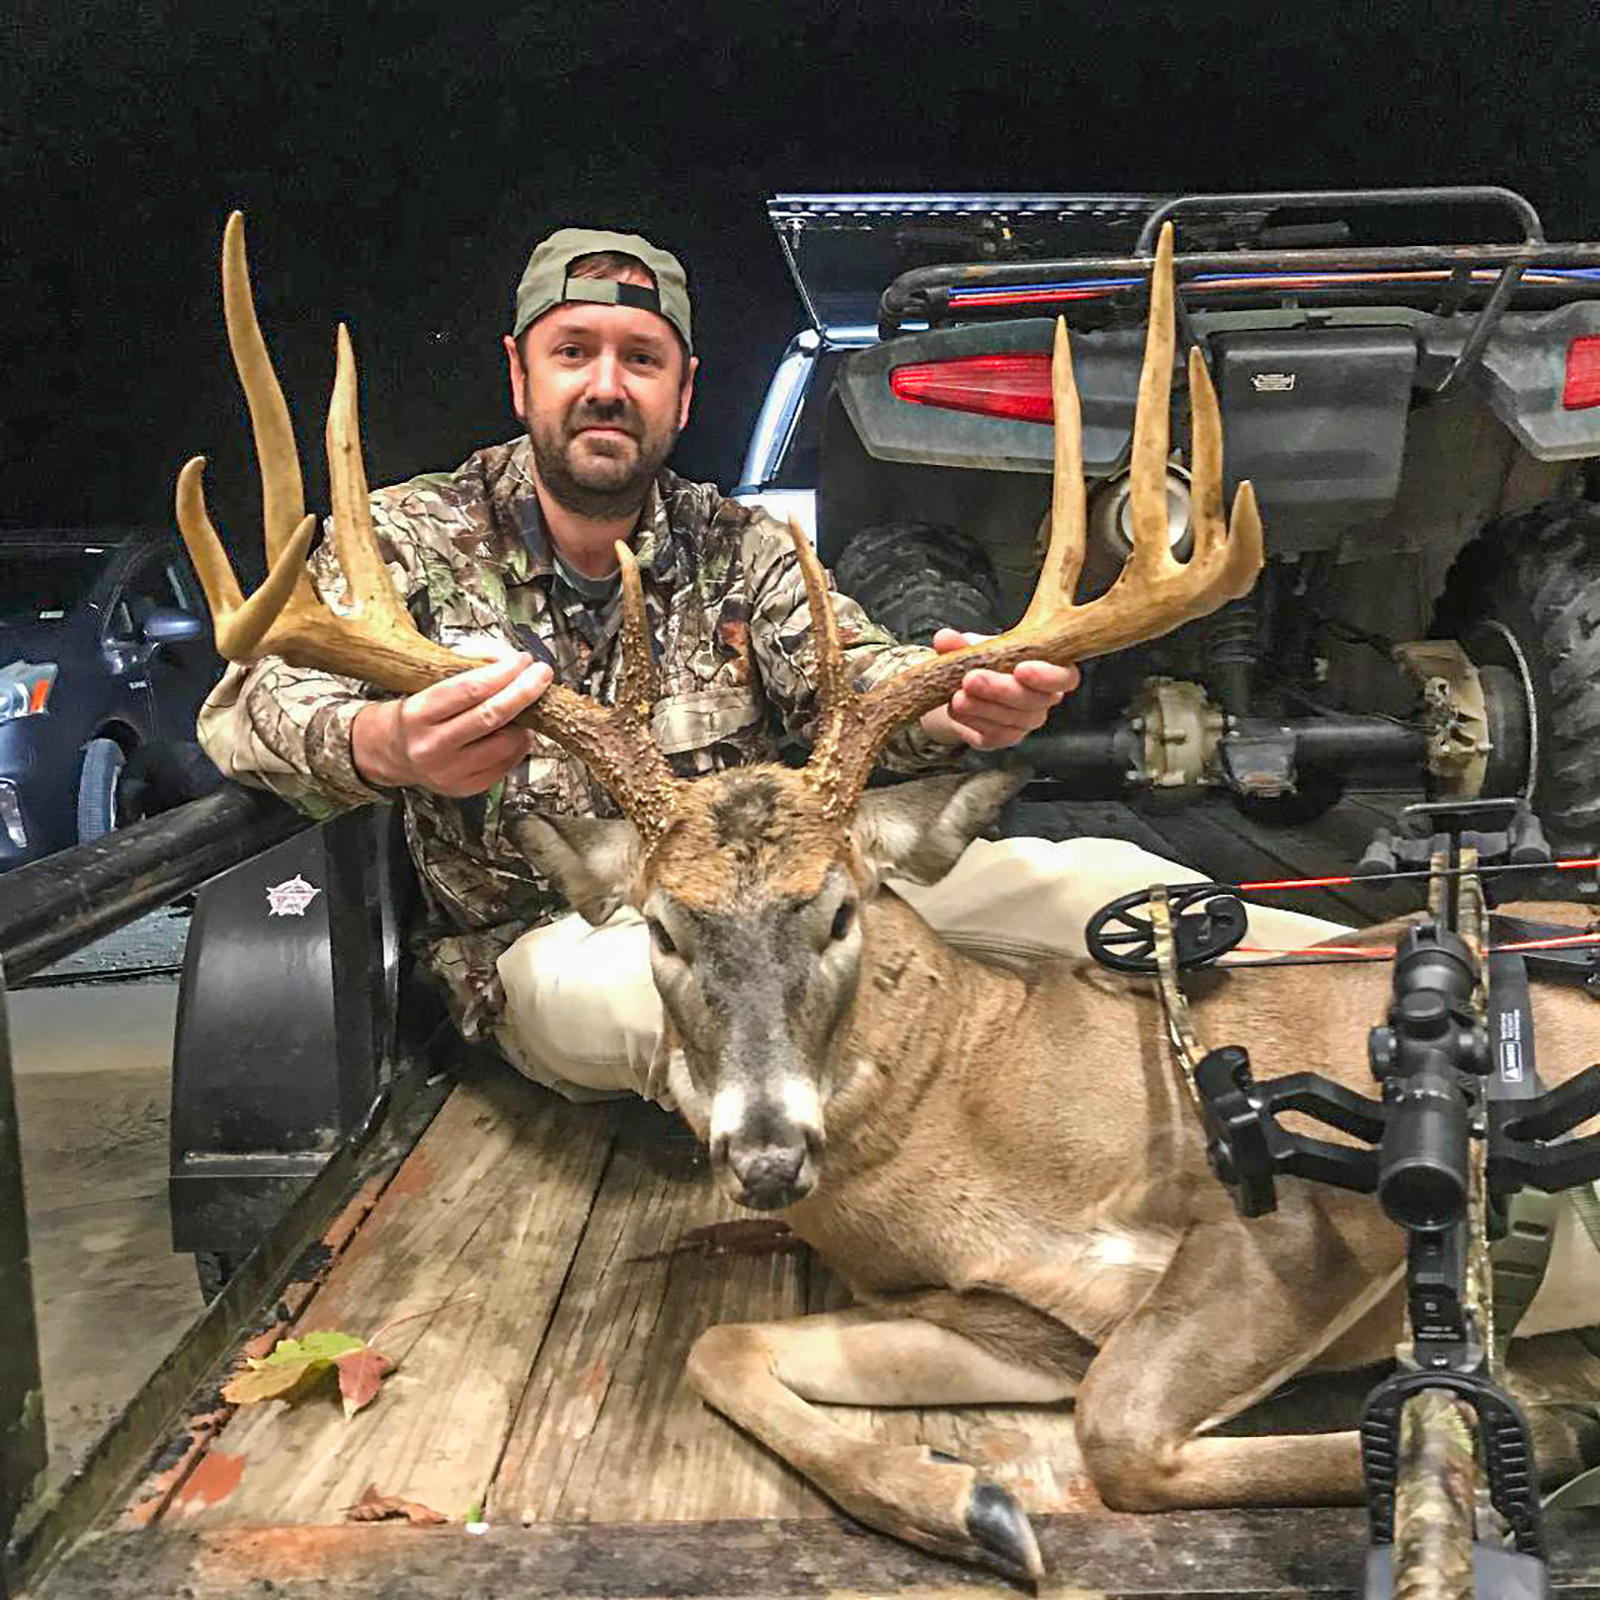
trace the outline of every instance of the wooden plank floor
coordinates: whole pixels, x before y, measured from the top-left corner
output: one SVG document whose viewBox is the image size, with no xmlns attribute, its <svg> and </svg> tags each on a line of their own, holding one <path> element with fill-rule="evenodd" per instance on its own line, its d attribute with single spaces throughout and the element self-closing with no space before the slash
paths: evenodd
<svg viewBox="0 0 1600 1600">
<path fill-rule="evenodd" d="M 334 1388 L 315 1399 L 245 1406 L 234 1415 L 166 1515 L 201 1522 L 338 1523 L 369 1485 L 458 1519 L 487 1495 L 498 1455 L 560 1294 L 611 1153 L 611 1131 L 600 1114 L 585 1115 L 505 1072 L 458 1086 L 295 1326 L 295 1334 L 333 1329 L 369 1338 L 390 1322 L 443 1305 L 443 1310 L 399 1323 L 375 1342 L 398 1366 L 371 1407 L 346 1420 Z"/>
<path fill-rule="evenodd" d="M 797 1476 L 782 1470 L 759 1445 L 710 1415 L 681 1379 L 689 1347 L 711 1324 L 804 1314 L 810 1257 L 781 1227 L 742 1211 L 711 1182 L 704 1152 L 679 1123 L 643 1109 L 620 1123 L 616 1150 L 507 1446 L 490 1501 L 491 1520 L 630 1522 L 817 1514 L 822 1506 Z"/>
<path fill-rule="evenodd" d="M 683 1381 L 685 1354 L 701 1330 L 717 1322 L 792 1316 L 841 1302 L 826 1272 L 772 1224 L 737 1210 L 711 1183 L 704 1157 L 678 1120 L 638 1101 L 576 1107 L 509 1073 L 485 1068 L 459 1085 L 307 1309 L 295 1331 L 337 1329 L 364 1336 L 407 1316 L 376 1342 L 398 1365 L 374 1405 L 347 1421 L 335 1397 L 242 1408 L 222 1430 L 165 1515 L 167 1523 L 202 1529 L 340 1524 L 368 1487 L 459 1520 L 481 1505 L 492 1524 L 673 1523 L 719 1518 L 806 1518 L 826 1514 L 824 1502 L 795 1474 L 702 1405 Z M 1060 810 L 1071 831 L 1130 838 L 1222 880 L 1334 870 L 1349 862 L 1387 814 L 1382 801 L 1346 800 L 1326 825 L 1265 835 L 1222 805 L 1157 819 L 1103 804 Z M 976 1408 L 961 1412 L 847 1412 L 864 1435 L 928 1442 L 983 1465 L 1039 1513 L 1094 1510 L 1066 1409 Z M 1372 921 L 1406 908 L 1367 891 L 1337 904 L 1309 897 L 1297 909 Z"/>
</svg>

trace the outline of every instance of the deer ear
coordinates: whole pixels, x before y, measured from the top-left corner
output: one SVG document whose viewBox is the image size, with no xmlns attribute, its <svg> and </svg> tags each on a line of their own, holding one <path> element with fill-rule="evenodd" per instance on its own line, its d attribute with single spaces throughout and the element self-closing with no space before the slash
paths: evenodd
<svg viewBox="0 0 1600 1600">
<path fill-rule="evenodd" d="M 1027 771 L 1012 769 L 927 778 L 863 793 L 857 804 L 852 830 L 858 851 L 879 877 L 892 873 L 926 884 L 944 876 L 986 824 L 992 820 L 1002 804 L 1028 781 Z"/>
<path fill-rule="evenodd" d="M 640 862 L 639 834 L 628 820 L 530 814 L 506 819 L 505 830 L 520 853 L 558 888 L 575 910 L 594 926 L 603 923 L 625 902 Z"/>
</svg>

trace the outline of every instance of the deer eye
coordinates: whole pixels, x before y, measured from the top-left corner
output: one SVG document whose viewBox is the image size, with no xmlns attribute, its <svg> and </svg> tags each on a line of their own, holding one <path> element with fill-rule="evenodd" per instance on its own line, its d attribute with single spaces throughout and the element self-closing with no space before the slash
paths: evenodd
<svg viewBox="0 0 1600 1600">
<path fill-rule="evenodd" d="M 658 920 L 651 918 L 648 923 L 652 938 L 660 952 L 665 955 L 673 955 L 677 953 L 677 947 L 662 923 Z"/>
<path fill-rule="evenodd" d="M 830 938 L 835 941 L 842 940 L 848 933 L 853 923 L 855 908 L 854 902 L 846 901 L 840 905 L 834 916 L 830 929 Z"/>
</svg>

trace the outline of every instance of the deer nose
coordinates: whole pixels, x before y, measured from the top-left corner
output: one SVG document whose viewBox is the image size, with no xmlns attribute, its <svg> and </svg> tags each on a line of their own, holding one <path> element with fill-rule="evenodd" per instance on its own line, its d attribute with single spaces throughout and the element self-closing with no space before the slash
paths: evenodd
<svg viewBox="0 0 1600 1600">
<path fill-rule="evenodd" d="M 741 1188 L 740 1203 L 758 1210 L 776 1210 L 795 1203 L 810 1189 L 810 1182 L 802 1184 L 801 1177 L 808 1152 L 806 1144 L 788 1145 L 765 1144 L 741 1147 L 737 1142 L 731 1142 L 728 1149 L 728 1164 Z"/>
</svg>

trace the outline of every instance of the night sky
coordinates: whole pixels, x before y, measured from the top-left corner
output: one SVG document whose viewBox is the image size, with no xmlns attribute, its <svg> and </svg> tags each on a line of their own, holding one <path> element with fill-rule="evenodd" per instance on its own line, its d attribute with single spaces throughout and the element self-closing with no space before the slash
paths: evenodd
<svg viewBox="0 0 1600 1600">
<path fill-rule="evenodd" d="M 273 3 L 52 0 L 9 16 L 0 80 L 0 149 L 5 164 L 4 523 L 65 525 L 168 521 L 176 468 L 193 452 L 212 456 L 212 501 L 234 542 L 256 538 L 256 480 L 221 323 L 216 259 L 225 213 L 244 209 L 262 318 L 295 412 L 313 495 L 321 499 L 320 439 L 337 320 L 351 322 L 360 366 L 369 473 L 374 484 L 454 464 L 478 446 L 513 434 L 498 341 L 528 248 L 552 227 L 580 221 L 639 230 L 682 255 L 691 274 L 703 367 L 697 413 L 674 458 L 679 470 L 731 484 L 767 374 L 801 318 L 761 205 L 773 190 L 939 189 L 1168 190 L 1498 181 L 1520 189 L 1542 209 L 1550 238 L 1600 237 L 1600 60 L 1593 0 L 1541 5 L 963 5 L 660 7 L 606 0 L 560 5 Z"/>
</svg>

